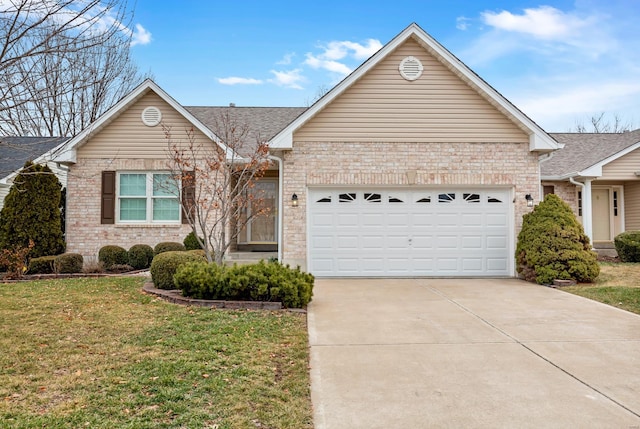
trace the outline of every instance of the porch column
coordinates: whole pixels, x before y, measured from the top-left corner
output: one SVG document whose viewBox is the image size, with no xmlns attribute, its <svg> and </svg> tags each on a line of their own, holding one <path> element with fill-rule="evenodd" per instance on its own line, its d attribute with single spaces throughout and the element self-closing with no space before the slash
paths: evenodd
<svg viewBox="0 0 640 429">
<path fill-rule="evenodd" d="M 592 248 L 594 244 L 593 241 L 593 225 L 592 202 L 592 190 L 591 183 L 593 179 L 586 178 L 584 181 L 583 196 L 582 195 L 583 209 L 583 225 L 585 230 L 585 234 L 589 237 Z"/>
</svg>

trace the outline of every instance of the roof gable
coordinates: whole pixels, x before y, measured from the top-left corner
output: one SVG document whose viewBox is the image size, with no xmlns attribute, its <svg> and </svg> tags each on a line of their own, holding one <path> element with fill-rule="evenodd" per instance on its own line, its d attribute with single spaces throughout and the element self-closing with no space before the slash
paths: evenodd
<svg viewBox="0 0 640 429">
<path fill-rule="evenodd" d="M 505 115 L 526 133 L 529 139 L 530 151 L 550 151 L 560 148 L 558 144 L 536 124 L 508 101 L 452 54 L 414 23 L 408 27 L 341 82 L 322 98 L 274 137 L 270 142 L 270 147 L 276 149 L 288 149 L 292 147 L 294 133 L 301 129 L 311 119 L 342 95 L 360 79 L 399 47 L 410 39 L 414 40 L 454 73 L 503 114 Z"/>
<path fill-rule="evenodd" d="M 168 104 L 208 138 L 217 144 L 226 153 L 228 159 L 235 159 L 239 158 L 236 154 L 223 143 L 214 133 L 150 79 L 147 79 L 130 93 L 118 102 L 93 123 L 86 128 L 59 148 L 55 157 L 54 161 L 66 164 L 72 164 L 76 162 L 77 153 L 77 149 L 86 143 L 92 136 L 100 131 L 110 124 L 113 120 L 148 93 L 152 91 Z"/>
</svg>

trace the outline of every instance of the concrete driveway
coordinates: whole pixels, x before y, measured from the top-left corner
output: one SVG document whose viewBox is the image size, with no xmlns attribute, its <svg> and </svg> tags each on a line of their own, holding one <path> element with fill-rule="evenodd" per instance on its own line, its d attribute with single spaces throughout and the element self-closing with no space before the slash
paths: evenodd
<svg viewBox="0 0 640 429">
<path fill-rule="evenodd" d="M 311 352 L 311 387 L 316 429 L 359 428 L 577 428 L 581 427 L 640 429 L 640 316 L 560 291 L 511 279 L 401 279 L 317 279 L 308 315 Z"/>
</svg>

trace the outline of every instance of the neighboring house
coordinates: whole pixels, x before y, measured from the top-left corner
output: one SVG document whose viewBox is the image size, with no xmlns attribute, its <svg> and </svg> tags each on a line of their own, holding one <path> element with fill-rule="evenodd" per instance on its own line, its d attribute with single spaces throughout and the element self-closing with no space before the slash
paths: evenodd
<svg viewBox="0 0 640 429">
<path fill-rule="evenodd" d="M 245 115 L 255 135 L 269 142 L 274 163 L 273 171 L 259 183 L 277 208 L 269 220 L 257 219 L 240 238 L 240 246 L 276 245 L 280 259 L 321 276 L 515 276 L 514 250 L 523 215 L 528 212 L 526 196 L 540 200 L 540 157 L 561 147 L 555 140 L 414 23 L 412 24 L 308 109 L 229 107 L 235 115 Z M 161 241 L 182 241 L 189 231 L 177 208 L 155 217 L 152 188 L 142 189 L 144 203 L 141 209 L 146 221 L 129 221 L 126 185 L 133 175 L 144 175 L 150 183 L 155 176 L 167 174 L 167 144 L 162 125 L 176 132 L 193 127 L 197 141 L 227 150 L 207 123 L 215 108 L 183 107 L 151 81 L 146 81 L 83 132 L 66 143 L 55 160 L 69 167 L 67 218 L 67 249 L 93 258 L 102 245 L 115 244 L 127 247 L 137 243 L 155 244 Z"/>
<path fill-rule="evenodd" d="M 67 170 L 51 160 L 55 155 L 57 148 L 69 139 L 65 137 L 0 137 L 0 210 L 3 206 L 5 197 L 9 192 L 15 177 L 27 161 L 32 161 L 38 164 L 42 164 L 46 163 L 57 176 L 63 187 L 66 187 Z"/>
<path fill-rule="evenodd" d="M 548 159 L 541 162 L 541 178 L 544 193 L 556 193 L 568 203 L 582 222 L 586 232 L 592 240 L 594 247 L 607 247 L 616 235 L 626 230 L 640 230 L 640 129 L 628 132 L 592 134 L 588 133 L 550 134 L 560 143 L 564 145 L 563 149 L 552 153 Z"/>
</svg>

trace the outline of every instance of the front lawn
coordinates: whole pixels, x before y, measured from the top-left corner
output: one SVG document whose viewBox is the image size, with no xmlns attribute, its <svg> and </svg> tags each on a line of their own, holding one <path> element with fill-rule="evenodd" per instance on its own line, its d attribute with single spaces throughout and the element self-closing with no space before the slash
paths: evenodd
<svg viewBox="0 0 640 429">
<path fill-rule="evenodd" d="M 141 293 L 142 279 L 138 277 L 49 280 L 0 285 L 0 427 L 5 428 L 116 428 L 312 428 L 308 370 L 308 353 L 305 315 L 286 312 L 212 310 L 172 305 Z"/>
<path fill-rule="evenodd" d="M 640 314 L 640 263 L 610 263 L 600 262 L 601 272 L 595 283 L 591 284 L 581 284 L 570 287 L 563 287 L 562 290 L 582 296 L 630 311 L 635 313 Z"/>
</svg>

